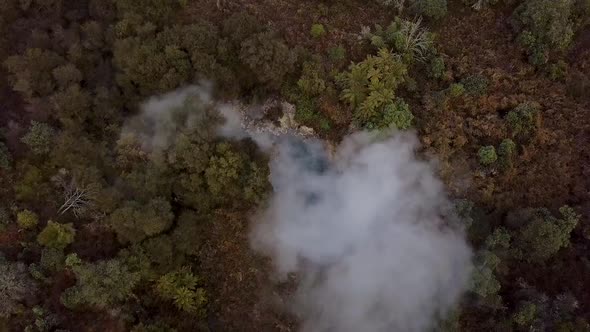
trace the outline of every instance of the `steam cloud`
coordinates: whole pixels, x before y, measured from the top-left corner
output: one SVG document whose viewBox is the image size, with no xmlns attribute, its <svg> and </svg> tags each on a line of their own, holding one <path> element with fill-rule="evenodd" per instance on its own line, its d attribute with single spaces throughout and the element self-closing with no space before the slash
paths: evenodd
<svg viewBox="0 0 590 332">
<path fill-rule="evenodd" d="M 417 160 L 415 153 L 418 142 L 414 133 L 398 133 L 388 138 L 377 139 L 364 132 L 347 137 L 331 157 L 321 142 L 286 136 L 278 137 L 244 130 L 241 116 L 231 104 L 214 105 L 227 122 L 218 129 L 219 135 L 236 139 L 251 137 L 267 151 L 274 140 L 271 167 L 271 180 L 274 191 L 266 209 L 258 214 L 253 223 L 251 242 L 253 248 L 270 256 L 279 275 L 297 273 L 300 279 L 292 309 L 302 320 L 302 332 L 336 332 L 427 331 L 455 305 L 467 285 L 471 268 L 471 253 L 461 232 L 447 225 L 449 203 L 442 185 L 427 162 Z M 143 112 L 126 123 L 122 133 L 132 132 L 151 148 L 168 146 L 179 128 L 199 119 L 197 114 L 189 115 L 182 124 L 174 120 L 171 110 L 180 106 L 191 96 L 198 96 L 197 102 L 212 105 L 208 87 L 191 87 L 151 99 L 143 105 Z"/>
<path fill-rule="evenodd" d="M 302 331 L 337 332 L 427 331 L 456 304 L 466 285 L 470 274 L 470 250 L 460 233 L 446 226 L 441 214 L 447 204 L 442 185 L 435 177 L 429 165 L 416 159 L 414 152 L 418 142 L 414 134 L 400 134 L 377 142 L 364 132 L 347 138 L 337 150 L 335 160 L 329 160 L 327 153 L 318 142 L 308 143 L 286 139 L 279 144 L 278 153 L 271 164 L 271 180 L 275 190 L 269 208 L 263 212 L 253 231 L 252 238 L 254 248 L 270 255 L 279 273 L 297 272 L 301 277 L 296 296 L 295 310 L 303 320 Z"/>
</svg>

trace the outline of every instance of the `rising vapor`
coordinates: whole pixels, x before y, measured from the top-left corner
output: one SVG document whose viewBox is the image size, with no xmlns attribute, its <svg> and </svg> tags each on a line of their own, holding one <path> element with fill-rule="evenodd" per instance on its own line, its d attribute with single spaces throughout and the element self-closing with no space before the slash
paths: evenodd
<svg viewBox="0 0 590 332">
<path fill-rule="evenodd" d="M 470 250 L 460 232 L 447 226 L 441 214 L 448 205 L 442 185 L 429 165 L 415 158 L 417 140 L 414 134 L 397 134 L 390 138 L 377 140 L 364 132 L 347 138 L 331 159 L 319 142 L 304 142 L 291 139 L 282 139 L 271 165 L 271 181 L 275 190 L 269 206 L 255 222 L 251 240 L 254 248 L 272 257 L 274 265 L 280 274 L 296 273 L 301 277 L 293 308 L 303 321 L 301 330 L 305 332 L 337 332 L 427 331 L 456 304 L 466 286 L 470 273 Z"/>
<path fill-rule="evenodd" d="M 233 139 L 251 138 L 271 154 L 271 181 L 274 191 L 267 205 L 253 220 L 251 243 L 254 249 L 271 257 L 278 275 L 296 273 L 300 281 L 291 309 L 302 319 L 301 331 L 306 332 L 415 332 L 428 331 L 456 305 L 468 282 L 471 266 L 471 253 L 461 231 L 448 225 L 452 216 L 447 213 L 449 204 L 442 183 L 438 180 L 429 164 L 416 158 L 417 139 L 414 133 L 396 133 L 388 137 L 375 137 L 363 132 L 350 136 L 332 153 L 328 152 L 323 143 L 317 140 L 297 138 L 294 132 L 249 119 L 236 109 L 242 106 L 212 102 L 207 86 L 194 86 L 151 99 L 143 105 L 142 112 L 126 123 L 123 133 L 133 133 L 150 149 L 167 148 L 179 130 L 198 124 L 203 107 L 214 108 L 225 120 L 216 131 L 218 135 Z M 200 103 L 200 107 L 180 107 L 188 103 Z"/>
</svg>

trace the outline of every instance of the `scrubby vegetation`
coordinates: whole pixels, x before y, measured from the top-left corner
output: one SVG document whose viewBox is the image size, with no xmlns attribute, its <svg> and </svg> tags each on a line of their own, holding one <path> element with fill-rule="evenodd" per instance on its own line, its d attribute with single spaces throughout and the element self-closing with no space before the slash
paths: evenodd
<svg viewBox="0 0 590 332">
<path fill-rule="evenodd" d="M 590 331 L 589 204 L 590 88 L 590 1 L 582 0 L 459 1 L 433 0 L 264 1 L 106 0 L 0 0 L 0 323 L 0 331 L 297 331 L 297 319 L 267 306 L 269 289 L 260 286 L 269 276 L 269 264 L 248 250 L 248 217 L 267 202 L 270 191 L 268 156 L 249 139 L 220 137 L 218 131 L 223 122 L 204 96 L 192 95 L 170 112 L 174 115 L 159 124 L 169 132 L 156 143 L 125 126 L 128 120 L 137 117 L 148 98 L 190 85 L 211 83 L 211 99 L 263 105 L 268 100 L 287 102 L 294 110 L 293 121 L 315 135 L 336 143 L 352 131 L 416 131 L 422 144 L 419 153 L 437 159 L 438 172 L 456 202 L 456 211 L 475 254 L 469 290 L 454 313 L 440 325 L 446 331 Z M 291 280 L 272 290 L 273 297 L 289 296 Z M 285 120 L 280 113 L 273 121 Z"/>
</svg>

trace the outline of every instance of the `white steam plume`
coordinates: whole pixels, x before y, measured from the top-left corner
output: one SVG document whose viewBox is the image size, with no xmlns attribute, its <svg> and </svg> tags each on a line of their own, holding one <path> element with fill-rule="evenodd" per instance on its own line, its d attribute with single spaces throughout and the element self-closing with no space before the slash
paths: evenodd
<svg viewBox="0 0 590 332">
<path fill-rule="evenodd" d="M 446 226 L 441 213 L 448 204 L 442 185 L 435 177 L 429 165 L 416 159 L 415 151 L 417 140 L 414 134 L 398 134 L 386 140 L 373 141 L 366 132 L 349 137 L 337 150 L 335 159 L 330 161 L 326 152 L 319 143 L 307 143 L 286 139 L 279 144 L 278 152 L 271 164 L 271 181 L 275 190 L 268 209 L 262 213 L 254 227 L 252 238 L 253 247 L 271 256 L 278 272 L 282 274 L 294 272 L 301 276 L 296 296 L 295 311 L 303 319 L 302 332 L 336 332 L 427 331 L 456 304 L 466 286 L 470 273 L 470 251 L 461 233 Z"/>
<path fill-rule="evenodd" d="M 140 114 L 126 122 L 122 134 L 130 133 L 139 136 L 146 149 L 165 148 L 172 144 L 177 131 L 200 121 L 198 106 L 180 122 L 173 110 L 183 105 L 187 98 L 197 96 L 189 101 L 213 107 L 227 120 L 217 131 L 219 135 L 236 139 L 251 137 L 265 150 L 270 151 L 272 146 L 271 179 L 274 191 L 266 209 L 255 219 L 251 238 L 253 248 L 271 256 L 278 274 L 297 273 L 300 279 L 292 310 L 302 319 L 302 332 L 426 332 L 455 305 L 465 288 L 470 274 L 471 253 L 461 232 L 446 225 L 448 202 L 442 185 L 429 165 L 416 158 L 417 137 L 412 133 L 398 133 L 386 139 L 376 140 L 364 132 L 347 138 L 336 150 L 332 158 L 320 141 L 295 139 L 296 129 L 279 128 L 244 115 L 243 105 L 219 104 L 212 101 L 208 85 L 190 87 L 148 100 L 143 106 Z"/>
</svg>

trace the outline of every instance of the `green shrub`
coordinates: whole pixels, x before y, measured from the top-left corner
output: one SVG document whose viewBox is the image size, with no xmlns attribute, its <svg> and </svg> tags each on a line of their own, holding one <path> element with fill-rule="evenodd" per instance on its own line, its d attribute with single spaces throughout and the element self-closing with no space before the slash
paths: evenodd
<svg viewBox="0 0 590 332">
<path fill-rule="evenodd" d="M 549 66 L 548 70 L 548 74 L 550 79 L 556 81 L 561 81 L 565 80 L 568 74 L 568 66 L 566 62 L 562 60 L 560 60 L 555 63 L 553 63 Z"/>
<path fill-rule="evenodd" d="M 531 134 L 537 129 L 537 125 L 538 109 L 530 103 L 524 103 L 519 105 L 513 110 L 508 113 L 505 118 L 511 131 L 514 136 L 519 137 L 527 137 Z"/>
<path fill-rule="evenodd" d="M 82 263 L 71 267 L 76 277 L 76 284 L 63 292 L 61 296 L 61 301 L 67 308 L 74 309 L 83 306 L 89 306 L 93 308 L 102 309 L 112 308 L 113 305 L 120 303 L 133 296 L 133 290 L 139 283 L 141 279 L 141 272 L 135 271 L 118 259 L 113 259 L 105 261 L 100 261 L 93 263 Z"/>
<path fill-rule="evenodd" d="M 73 242 L 75 235 L 76 231 L 71 223 L 69 224 L 64 224 L 56 223 L 50 220 L 45 228 L 41 232 L 37 237 L 38 243 L 46 247 L 57 249 L 63 249 Z"/>
<path fill-rule="evenodd" d="M 263 32 L 254 35 L 245 40 L 242 44 L 239 54 L 240 59 L 254 74 L 260 82 L 269 84 L 272 87 L 279 87 L 283 82 L 285 75 L 292 71 L 297 60 L 297 54 L 290 49 L 285 43 L 272 32 Z"/>
<path fill-rule="evenodd" d="M 478 152 L 479 161 L 481 165 L 487 166 L 493 164 L 497 159 L 498 158 L 494 146 L 489 145 L 491 146 L 485 146 L 480 148 Z"/>
<path fill-rule="evenodd" d="M 39 155 L 43 155 L 49 153 L 53 144 L 53 138 L 55 134 L 54 130 L 50 126 L 45 123 L 40 123 L 35 121 L 31 121 L 31 126 L 27 134 L 22 137 L 21 141 L 29 147 L 33 153 Z"/>
<path fill-rule="evenodd" d="M 63 250 L 54 248 L 44 248 L 41 253 L 40 265 L 44 270 L 52 272 L 56 272 L 62 270 L 65 266 L 65 255 Z"/>
<path fill-rule="evenodd" d="M 409 105 L 402 100 L 398 99 L 392 103 L 385 106 L 384 112 L 383 119 L 382 123 L 376 125 L 379 128 L 394 128 L 400 130 L 405 130 L 411 128 L 414 117 L 410 110 Z"/>
<path fill-rule="evenodd" d="M 346 59 L 346 50 L 341 46 L 336 46 L 338 47 L 333 47 L 328 50 L 328 54 L 331 61 L 336 62 L 338 62 L 342 61 Z"/>
<path fill-rule="evenodd" d="M 466 92 L 471 95 L 478 96 L 484 95 L 487 91 L 488 85 L 489 83 L 486 77 L 481 75 L 473 75 L 468 77 L 461 80 L 461 83 L 464 87 Z"/>
<path fill-rule="evenodd" d="M 500 227 L 495 229 L 493 233 L 488 236 L 485 241 L 486 249 L 493 251 L 499 249 L 508 249 L 510 246 L 511 236 L 509 232 L 504 227 Z"/>
<path fill-rule="evenodd" d="M 322 37 L 326 34 L 326 31 L 323 25 L 321 24 L 313 24 L 311 27 L 310 34 L 311 32 L 312 37 L 318 39 Z"/>
<path fill-rule="evenodd" d="M 459 83 L 454 83 L 452 84 L 451 84 L 448 91 L 450 96 L 455 98 L 458 97 L 462 96 L 465 92 L 465 89 L 463 85 Z"/>
<path fill-rule="evenodd" d="M 489 251 L 482 251 L 477 254 L 474 268 L 472 274 L 471 281 L 469 287 L 470 291 L 476 294 L 482 298 L 492 298 L 496 296 L 501 287 L 500 283 L 497 279 L 495 273 L 496 268 L 500 263 L 500 259 L 496 255 Z"/>
<path fill-rule="evenodd" d="M 21 228 L 26 229 L 31 229 L 38 225 L 39 220 L 37 214 L 28 210 L 24 210 L 18 213 L 17 214 L 17 223 Z"/>
<path fill-rule="evenodd" d="M 513 140 L 509 139 L 504 139 L 499 146 L 498 150 L 498 154 L 500 158 L 501 163 L 504 168 L 510 168 L 512 165 L 513 159 L 516 152 L 516 144 Z"/>
<path fill-rule="evenodd" d="M 72 254 L 68 254 L 65 259 L 65 265 L 70 268 L 73 268 L 81 265 L 82 264 L 82 260 L 80 259 L 76 253 L 70 253 Z"/>
<path fill-rule="evenodd" d="M 354 110 L 355 121 L 362 127 L 373 126 L 379 126 L 382 122 L 385 107 L 389 105 L 394 101 L 396 89 L 406 80 L 407 74 L 407 67 L 398 56 L 385 49 L 381 49 L 377 56 L 369 55 L 364 61 L 351 65 L 348 72 L 343 73 L 339 75 L 338 80 L 342 87 L 341 99 L 347 102 Z"/>
<path fill-rule="evenodd" d="M 11 167 L 12 161 L 12 157 L 6 146 L 3 142 L 0 142 L 0 168 L 6 170 L 10 169 Z"/>
<path fill-rule="evenodd" d="M 536 66 L 540 66 L 546 64 L 549 58 L 549 53 L 553 52 L 559 54 L 564 52 L 570 45 L 573 39 L 575 28 L 572 12 L 573 0 L 529 0 L 524 2 L 516 9 L 515 14 L 520 29 L 519 42 L 526 48 L 529 55 L 529 61 Z"/>
<path fill-rule="evenodd" d="M 192 274 L 188 268 L 184 268 L 174 272 L 168 273 L 159 278 L 156 284 L 155 289 L 156 293 L 162 298 L 173 302 L 178 309 L 203 316 L 206 312 L 204 307 L 207 301 L 205 290 L 199 287 L 200 279 Z"/>
<path fill-rule="evenodd" d="M 569 239 L 571 233 L 578 223 L 580 216 L 571 207 L 564 206 L 559 209 L 561 215 L 560 219 L 556 218 L 546 209 L 531 209 L 524 211 L 522 218 L 526 221 L 526 225 L 520 230 L 520 234 L 516 239 L 518 247 L 523 251 L 527 253 L 526 260 L 530 262 L 540 263 L 545 261 L 554 255 L 562 248 L 569 246 Z"/>
<path fill-rule="evenodd" d="M 439 56 L 436 56 L 431 59 L 429 66 L 429 76 L 432 78 L 438 79 L 442 78 L 445 70 L 445 63 L 443 58 Z"/>
<path fill-rule="evenodd" d="M 421 15 L 434 19 L 440 19 L 447 15 L 447 0 L 414 0 L 411 6 L 412 10 Z"/>
<path fill-rule="evenodd" d="M 148 237 L 159 234 L 170 227 L 174 216 L 171 210 L 171 206 L 169 202 L 162 198 L 153 199 L 145 205 L 132 201 L 127 202 L 124 206 L 114 211 L 108 218 L 108 223 L 116 234 L 121 243 L 136 243 L 141 241 Z"/>
<path fill-rule="evenodd" d="M 526 303 L 521 303 L 516 311 L 513 315 L 513 319 L 516 324 L 524 327 L 530 325 L 535 318 L 537 312 L 537 308 L 535 304 L 530 302 L 524 302 Z"/>
<path fill-rule="evenodd" d="M 326 87 L 326 81 L 324 80 L 325 74 L 321 64 L 312 60 L 311 62 L 304 62 L 303 65 L 301 78 L 298 80 L 297 85 L 302 92 L 308 96 L 319 96 L 325 91 Z"/>
<path fill-rule="evenodd" d="M 25 265 L 21 263 L 12 263 L 0 260 L 0 318 L 8 318 L 12 315 L 23 311 L 23 307 L 20 303 L 30 294 L 35 292 L 36 287 L 33 281 L 30 277 Z"/>
<path fill-rule="evenodd" d="M 454 207 L 458 218 L 462 222 L 466 229 L 469 229 L 473 224 L 472 212 L 475 205 L 472 201 L 465 199 L 457 199 L 454 203 Z"/>
</svg>

